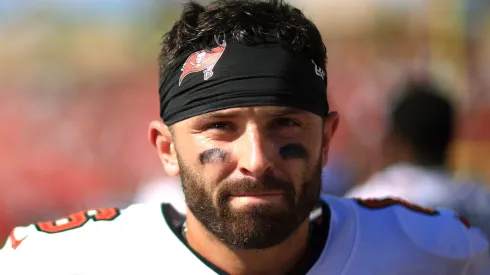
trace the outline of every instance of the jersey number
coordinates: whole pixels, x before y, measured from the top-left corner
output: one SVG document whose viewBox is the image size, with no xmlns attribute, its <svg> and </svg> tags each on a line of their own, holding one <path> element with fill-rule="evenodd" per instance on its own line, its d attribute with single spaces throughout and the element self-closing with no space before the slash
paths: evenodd
<svg viewBox="0 0 490 275">
<path fill-rule="evenodd" d="M 439 213 L 437 210 L 426 208 L 412 204 L 404 200 L 400 199 L 388 198 L 383 199 L 356 199 L 357 202 L 362 206 L 372 209 L 376 209 L 383 208 L 395 205 L 400 205 L 410 210 L 420 213 L 428 215 L 438 215 Z"/>
<path fill-rule="evenodd" d="M 116 219 L 120 214 L 119 209 L 115 208 L 107 208 L 103 209 L 99 208 L 93 210 L 77 212 L 66 217 L 58 220 L 45 222 L 40 222 L 36 224 L 37 230 L 47 233 L 57 233 L 62 232 L 81 227 L 85 224 L 90 220 L 97 221 L 110 221 Z"/>
</svg>

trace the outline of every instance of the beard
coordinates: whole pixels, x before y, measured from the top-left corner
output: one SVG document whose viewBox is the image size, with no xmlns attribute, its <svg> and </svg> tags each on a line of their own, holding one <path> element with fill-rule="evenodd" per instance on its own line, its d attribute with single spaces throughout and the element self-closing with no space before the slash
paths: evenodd
<svg viewBox="0 0 490 275">
<path fill-rule="evenodd" d="M 246 180 L 224 181 L 217 184 L 208 184 L 203 177 L 193 171 L 183 162 L 179 160 L 180 174 L 187 205 L 189 209 L 199 222 L 222 242 L 233 249 L 265 249 L 280 244 L 293 234 L 309 215 L 312 210 L 318 203 L 321 189 L 321 159 L 319 159 L 311 175 L 303 175 L 303 181 L 296 193 L 293 183 L 276 178 L 269 173 L 257 180 Z M 263 204 L 252 206 L 246 210 L 233 208 L 230 202 L 231 194 L 255 193 L 266 192 L 269 191 L 280 191 L 284 193 L 281 205 L 271 204 Z"/>
</svg>

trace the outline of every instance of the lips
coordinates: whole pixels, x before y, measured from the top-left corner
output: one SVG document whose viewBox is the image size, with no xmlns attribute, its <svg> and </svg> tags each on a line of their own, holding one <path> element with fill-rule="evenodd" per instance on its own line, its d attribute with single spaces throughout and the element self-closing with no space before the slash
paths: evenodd
<svg viewBox="0 0 490 275">
<path fill-rule="evenodd" d="M 258 197 L 269 196 L 282 195 L 285 193 L 281 192 L 270 192 L 266 193 L 247 193 L 233 194 L 230 196 L 235 197 Z"/>
</svg>

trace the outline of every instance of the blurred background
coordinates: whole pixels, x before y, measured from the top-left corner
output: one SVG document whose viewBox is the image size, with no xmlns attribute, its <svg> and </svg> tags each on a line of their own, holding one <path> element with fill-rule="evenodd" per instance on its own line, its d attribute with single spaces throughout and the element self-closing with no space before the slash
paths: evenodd
<svg viewBox="0 0 490 275">
<path fill-rule="evenodd" d="M 147 140 L 148 121 L 159 117 L 157 59 L 161 37 L 176 19 L 181 9 L 181 1 L 133 0 L 42 0 L 35 1 L 1 0 L 0 8 L 0 247 L 13 226 L 62 216 L 71 212 L 93 207 L 126 206 L 132 202 L 137 191 L 146 183 L 165 176 L 155 152 Z M 448 96 L 457 103 L 458 117 L 457 141 L 451 149 L 451 167 L 455 169 L 457 177 L 474 179 L 484 185 L 490 182 L 490 78 L 490 0 L 296 0 L 291 2 L 301 8 L 321 29 L 329 54 L 328 72 L 329 80 L 328 96 L 334 110 L 340 111 L 341 122 L 333 144 L 328 171 L 332 185 L 339 184 L 353 185 L 361 182 L 384 165 L 378 150 L 386 127 L 387 99 L 398 81 L 408 74 L 431 74 L 452 92 Z"/>
</svg>

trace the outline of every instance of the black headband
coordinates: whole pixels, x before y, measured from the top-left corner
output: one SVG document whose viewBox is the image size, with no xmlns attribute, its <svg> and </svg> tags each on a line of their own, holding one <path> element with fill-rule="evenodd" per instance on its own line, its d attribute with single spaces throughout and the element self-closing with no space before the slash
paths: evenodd
<svg viewBox="0 0 490 275">
<path fill-rule="evenodd" d="M 295 52 L 280 44 L 263 44 L 251 46 L 235 43 L 226 43 L 209 51 L 203 50 L 184 56 L 182 62 L 176 67 L 168 71 L 166 77 L 161 81 L 159 89 L 160 99 L 160 114 L 167 126 L 197 115 L 229 108 L 253 106 L 287 106 L 305 110 L 323 117 L 328 114 L 328 104 L 326 95 L 327 79 L 325 68 L 325 64 L 318 64 L 301 52 Z"/>
</svg>

